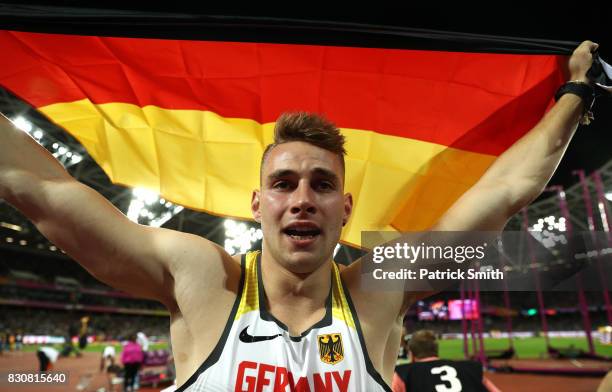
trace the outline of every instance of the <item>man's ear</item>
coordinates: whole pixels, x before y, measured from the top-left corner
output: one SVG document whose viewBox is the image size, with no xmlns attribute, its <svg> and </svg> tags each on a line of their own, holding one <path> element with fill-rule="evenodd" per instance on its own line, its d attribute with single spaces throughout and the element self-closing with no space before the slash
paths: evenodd
<svg viewBox="0 0 612 392">
<path fill-rule="evenodd" d="M 260 194 L 259 190 L 254 190 L 252 193 L 252 197 L 251 206 L 252 214 L 256 222 L 261 223 L 260 202 Z"/>
<path fill-rule="evenodd" d="M 345 226 L 350 218 L 352 211 L 353 205 L 353 201 L 352 194 L 348 193 L 344 195 L 344 211 L 343 222 L 343 226 Z"/>
</svg>

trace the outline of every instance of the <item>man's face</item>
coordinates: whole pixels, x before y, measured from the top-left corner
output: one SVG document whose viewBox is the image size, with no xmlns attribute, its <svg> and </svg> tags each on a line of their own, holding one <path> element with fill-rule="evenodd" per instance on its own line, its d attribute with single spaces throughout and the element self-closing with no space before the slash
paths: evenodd
<svg viewBox="0 0 612 392">
<path fill-rule="evenodd" d="M 340 158 L 331 152 L 304 142 L 288 142 L 272 148 L 263 165 L 261 190 L 253 192 L 252 209 L 255 219 L 260 222 L 264 233 L 264 251 L 276 261 L 294 273 L 310 273 L 332 257 L 333 250 L 339 239 L 343 224 L 348 220 L 352 207 L 352 198 L 350 194 L 343 195 L 343 174 Z"/>
</svg>

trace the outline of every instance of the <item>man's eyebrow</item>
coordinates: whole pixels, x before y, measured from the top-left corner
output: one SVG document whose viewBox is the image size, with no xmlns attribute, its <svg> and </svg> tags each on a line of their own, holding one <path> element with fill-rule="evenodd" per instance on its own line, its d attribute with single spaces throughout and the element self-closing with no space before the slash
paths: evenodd
<svg viewBox="0 0 612 392">
<path fill-rule="evenodd" d="M 268 180 L 272 180 L 283 177 L 294 175 L 296 174 L 296 172 L 292 170 L 288 169 L 280 169 L 271 173 L 266 177 Z"/>
<path fill-rule="evenodd" d="M 335 172 L 325 168 L 318 167 L 314 169 L 314 173 L 317 175 L 330 179 L 337 183 L 341 182 L 338 176 Z"/>
<path fill-rule="evenodd" d="M 337 183 L 341 181 L 336 173 L 328 169 L 320 167 L 317 167 L 313 169 L 314 174 L 318 176 L 333 180 Z M 273 180 L 284 177 L 296 175 L 296 171 L 288 169 L 279 169 L 269 174 L 266 178 L 269 180 Z"/>
</svg>

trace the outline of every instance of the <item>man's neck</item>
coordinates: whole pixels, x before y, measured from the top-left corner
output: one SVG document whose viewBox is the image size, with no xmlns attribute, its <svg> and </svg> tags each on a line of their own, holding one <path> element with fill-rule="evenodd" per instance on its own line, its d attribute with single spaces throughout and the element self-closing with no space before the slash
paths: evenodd
<svg viewBox="0 0 612 392">
<path fill-rule="evenodd" d="M 323 307 L 328 296 L 331 285 L 331 262 L 324 263 L 317 269 L 309 273 L 295 273 L 288 270 L 271 257 L 262 252 L 261 265 L 261 272 L 268 308 L 272 313 L 275 307 L 299 307 L 301 311 L 315 311 Z"/>
<path fill-rule="evenodd" d="M 429 356 L 431 357 L 420 358 L 416 358 L 415 357 L 414 362 L 427 362 L 432 361 L 439 360 L 439 357 L 437 356 Z"/>
</svg>

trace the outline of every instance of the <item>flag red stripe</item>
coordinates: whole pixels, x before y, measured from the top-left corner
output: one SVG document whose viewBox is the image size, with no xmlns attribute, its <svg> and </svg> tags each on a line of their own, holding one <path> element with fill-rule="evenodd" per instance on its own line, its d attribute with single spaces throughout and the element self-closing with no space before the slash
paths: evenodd
<svg viewBox="0 0 612 392">
<path fill-rule="evenodd" d="M 469 53 L 293 45 L 90 37 L 1 31 L 0 50 L 11 55 L 0 70 L 0 83 L 36 107 L 86 98 L 97 104 L 117 102 L 174 109 L 209 110 L 225 117 L 253 119 L 261 123 L 272 122 L 282 111 L 299 110 L 324 113 L 341 127 L 367 130 L 441 144 L 479 153 L 498 155 L 534 125 L 544 112 L 555 89 L 562 81 L 557 56 Z"/>
</svg>

